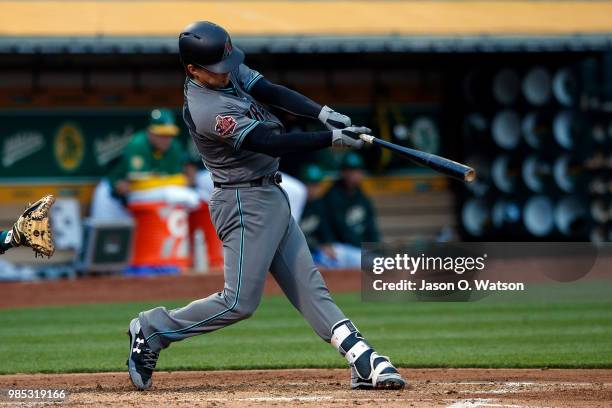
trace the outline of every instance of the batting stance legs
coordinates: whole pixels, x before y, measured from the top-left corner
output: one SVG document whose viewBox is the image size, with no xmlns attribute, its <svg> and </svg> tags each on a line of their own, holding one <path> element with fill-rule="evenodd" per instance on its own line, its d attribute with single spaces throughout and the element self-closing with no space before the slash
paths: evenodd
<svg viewBox="0 0 612 408">
<path fill-rule="evenodd" d="M 224 189 L 215 189 L 210 204 L 211 217 L 224 246 L 224 260 L 225 285 L 223 291 L 192 303 L 182 308 L 170 311 L 160 307 L 140 314 L 140 324 L 151 348 L 157 350 L 167 347 L 171 342 L 218 329 L 249 317 L 253 314 L 260 302 L 268 270 L 270 270 L 290 300 L 306 318 L 321 337 L 330 342 L 332 324 L 346 318 L 332 300 L 320 274 L 312 262 L 302 233 L 291 216 L 288 204 L 283 191 L 277 185 L 271 184 L 263 187 Z"/>
<path fill-rule="evenodd" d="M 179 340 L 218 329 L 252 316 L 259 304 L 268 270 L 270 271 L 291 302 L 302 314 L 322 339 L 333 344 L 350 362 L 353 372 L 352 387 L 375 387 L 378 379 L 379 386 L 388 387 L 395 384 L 385 380 L 385 374 L 396 371 L 386 358 L 377 355 L 333 301 L 319 271 L 315 267 L 302 232 L 291 215 L 285 192 L 274 183 L 262 187 L 215 189 L 210 202 L 210 209 L 213 222 L 224 245 L 225 272 L 225 285 L 223 291 L 174 310 L 159 307 L 141 313 L 130 325 L 131 350 L 128 364 L 131 380 L 138 389 L 150 388 L 151 376 L 160 350 Z"/>
</svg>

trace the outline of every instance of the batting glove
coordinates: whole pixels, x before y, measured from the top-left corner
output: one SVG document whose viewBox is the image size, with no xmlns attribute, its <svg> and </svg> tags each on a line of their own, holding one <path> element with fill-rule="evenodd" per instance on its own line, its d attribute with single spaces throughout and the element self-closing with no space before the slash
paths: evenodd
<svg viewBox="0 0 612 408">
<path fill-rule="evenodd" d="M 332 131 L 332 147 L 349 147 L 357 149 L 361 148 L 364 142 L 360 139 L 359 134 L 371 134 L 371 129 L 364 127 L 351 126 L 344 129 L 336 129 Z"/>
<path fill-rule="evenodd" d="M 343 129 L 351 126 L 351 119 L 347 116 L 339 113 L 327 106 L 324 106 L 319 113 L 318 118 L 329 130 Z"/>
</svg>

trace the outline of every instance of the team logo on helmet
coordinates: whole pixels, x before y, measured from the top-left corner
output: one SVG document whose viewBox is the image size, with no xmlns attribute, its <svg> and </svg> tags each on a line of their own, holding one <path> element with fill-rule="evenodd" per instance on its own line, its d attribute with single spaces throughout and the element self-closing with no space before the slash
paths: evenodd
<svg viewBox="0 0 612 408">
<path fill-rule="evenodd" d="M 231 53 L 233 48 L 232 46 L 231 39 L 228 37 L 225 43 L 223 56 L 222 57 L 223 60 L 227 58 Z"/>
<path fill-rule="evenodd" d="M 230 116 L 226 116 L 216 115 L 216 121 L 215 130 L 221 137 L 231 136 L 234 132 L 236 128 L 237 124 L 236 120 Z"/>
</svg>

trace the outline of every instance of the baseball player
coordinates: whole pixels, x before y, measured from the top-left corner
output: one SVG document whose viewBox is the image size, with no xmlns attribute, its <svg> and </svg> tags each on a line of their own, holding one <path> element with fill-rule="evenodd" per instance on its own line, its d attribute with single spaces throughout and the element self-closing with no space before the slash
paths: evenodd
<svg viewBox="0 0 612 408">
<path fill-rule="evenodd" d="M 379 242 L 379 236 L 374 209 L 370 199 L 363 192 L 361 186 L 364 164 L 362 159 L 356 152 L 348 152 L 343 158 L 341 166 L 341 178 L 330 187 L 322 198 L 326 213 L 327 227 L 330 231 L 333 238 L 331 249 L 315 257 L 315 261 L 322 266 L 344 268 L 359 268 L 361 264 L 361 242 Z"/>
<path fill-rule="evenodd" d="M 51 206 L 55 203 L 55 199 L 53 195 L 48 195 L 35 202 L 34 204 L 29 204 L 23 213 L 14 224 L 10 230 L 4 231 L 0 231 L 0 254 L 4 253 L 9 249 L 20 246 L 26 246 L 32 248 L 36 256 L 40 255 L 50 257 L 53 255 L 55 248 L 51 231 L 49 218 Z"/>
<path fill-rule="evenodd" d="M 398 389 L 404 387 L 405 381 L 387 358 L 378 354 L 333 301 L 318 270 L 314 265 L 303 234 L 291 215 L 286 192 L 279 186 L 278 157 L 286 153 L 313 151 L 329 147 L 361 148 L 362 142 L 357 135 L 369 132 L 369 128 L 351 126 L 351 119 L 296 92 L 269 82 L 262 75 L 243 64 L 244 53 L 232 44 L 230 37 L 222 27 L 209 22 L 197 22 L 186 27 L 179 37 L 179 53 L 187 75 L 184 90 L 183 118 L 207 168 L 211 171 L 215 187 L 210 202 L 211 217 L 224 248 L 224 271 L 225 283 L 223 291 L 174 310 L 158 307 L 141 313 L 130 322 L 128 331 L 130 342 L 127 364 L 130 378 L 136 388 L 143 390 L 150 388 L 152 376 L 160 351 L 176 341 L 222 328 L 251 316 L 260 302 L 267 273 L 271 273 L 288 298 L 322 339 L 332 344 L 350 363 L 352 388 L 377 388 Z M 284 133 L 283 123 L 268 110 L 267 106 L 274 106 L 298 115 L 320 120 L 329 131 Z"/>
<path fill-rule="evenodd" d="M 153 174 L 168 175 L 183 173 L 184 157 L 184 151 L 177 137 L 181 131 L 175 123 L 175 116 L 171 110 L 162 108 L 156 108 L 151 111 L 147 128 L 136 132 L 123 150 L 120 160 L 116 164 L 109 172 L 106 178 L 99 183 L 94 192 L 90 217 L 94 219 L 119 219 L 132 218 L 126 207 L 127 199 L 130 192 L 130 180 Z"/>
</svg>

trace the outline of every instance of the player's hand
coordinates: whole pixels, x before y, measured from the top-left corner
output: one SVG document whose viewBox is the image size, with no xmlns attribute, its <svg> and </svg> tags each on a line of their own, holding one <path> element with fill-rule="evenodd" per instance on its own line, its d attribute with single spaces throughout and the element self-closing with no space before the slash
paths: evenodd
<svg viewBox="0 0 612 408">
<path fill-rule="evenodd" d="M 348 116 L 338 113 L 328 106 L 324 106 L 321 110 L 318 117 L 321 122 L 330 130 L 343 129 L 351 126 L 351 120 Z"/>
<path fill-rule="evenodd" d="M 360 134 L 370 134 L 372 130 L 366 127 L 351 126 L 344 129 L 337 129 L 332 131 L 332 147 L 349 147 L 357 149 L 361 148 L 364 142 L 359 137 Z"/>
<path fill-rule="evenodd" d="M 55 247 L 50 226 L 50 210 L 55 201 L 55 197 L 51 194 L 42 198 L 33 204 L 30 204 L 14 225 L 11 231 L 11 246 L 26 246 L 32 248 L 36 255 L 51 257 L 55 251 Z"/>
</svg>

